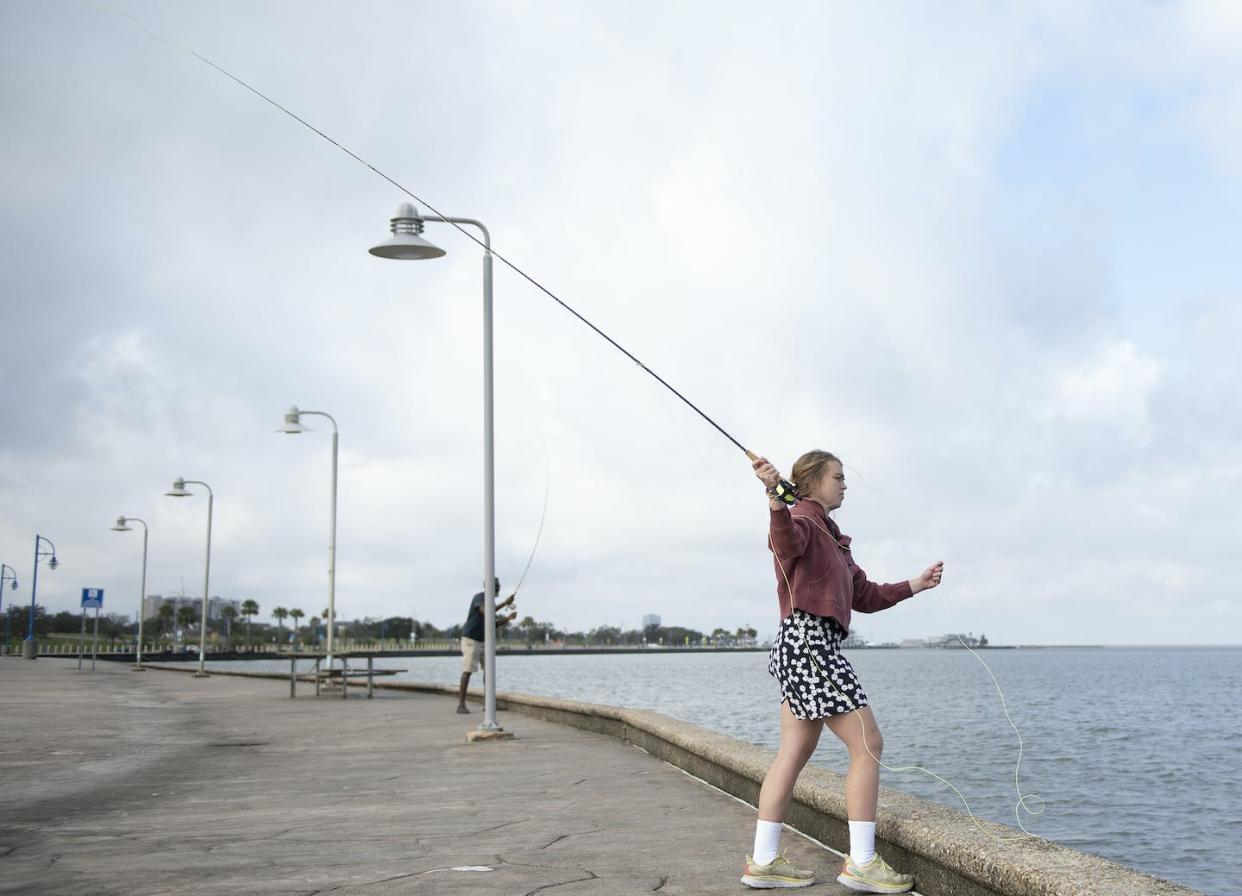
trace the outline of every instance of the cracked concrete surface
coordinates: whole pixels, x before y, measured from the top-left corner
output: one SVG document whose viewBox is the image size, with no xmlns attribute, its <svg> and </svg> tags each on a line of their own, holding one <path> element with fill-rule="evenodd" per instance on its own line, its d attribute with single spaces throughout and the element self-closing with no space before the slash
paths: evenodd
<svg viewBox="0 0 1242 896">
<path fill-rule="evenodd" d="M 754 811 L 615 738 L 502 712 L 499 719 L 516 740 L 466 744 L 465 733 L 481 716 L 459 716 L 452 697 L 377 690 L 375 699 L 303 696 L 291 701 L 282 682 L 218 676 L 200 680 L 178 672 L 132 672 L 122 664 L 101 663 L 96 673 L 79 672 L 72 661 L 0 657 L 8 713 L 0 750 L 0 894 L 165 896 L 228 894 L 370 896 L 374 894 L 496 894 L 564 896 L 735 894 L 750 892 L 737 881 L 753 832 Z M 791 833 L 784 838 L 793 862 L 818 869 L 818 894 L 849 893 L 835 882 L 838 856 Z"/>
</svg>

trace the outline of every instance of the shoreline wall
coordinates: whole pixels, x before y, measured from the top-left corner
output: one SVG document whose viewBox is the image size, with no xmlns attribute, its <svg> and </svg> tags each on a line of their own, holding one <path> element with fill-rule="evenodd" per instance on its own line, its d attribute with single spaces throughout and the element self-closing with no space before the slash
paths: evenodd
<svg viewBox="0 0 1242 896">
<path fill-rule="evenodd" d="M 1203 896 L 1197 891 L 1037 837 L 1029 837 L 1014 828 L 981 819 L 976 822 L 962 812 L 882 786 L 876 832 L 877 848 L 894 867 L 915 874 L 918 892 L 930 896 Z M 506 692 L 497 694 L 498 706 L 546 721 L 618 738 L 751 805 L 757 804 L 759 788 L 775 753 L 655 712 Z M 808 764 L 797 782 L 786 824 L 842 852 L 849 848 L 842 776 Z M 457 688 L 440 684 L 376 682 L 375 689 L 416 692 L 456 697 Z M 287 680 L 288 674 L 214 671 L 210 673 Z M 482 690 L 471 689 L 469 699 L 482 702 Z M 354 679 L 351 687 L 366 687 L 365 679 Z M 194 671 L 164 666 L 149 667 L 173 671 Z"/>
</svg>

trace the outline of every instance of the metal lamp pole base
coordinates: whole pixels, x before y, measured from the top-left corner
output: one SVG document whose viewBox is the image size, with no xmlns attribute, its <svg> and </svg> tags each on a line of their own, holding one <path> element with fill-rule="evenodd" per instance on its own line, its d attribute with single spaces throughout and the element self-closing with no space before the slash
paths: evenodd
<svg viewBox="0 0 1242 896">
<path fill-rule="evenodd" d="M 482 740 L 499 740 L 514 739 L 514 733 L 500 728 L 491 729 L 475 728 L 467 732 L 467 741 L 471 743 Z"/>
</svg>

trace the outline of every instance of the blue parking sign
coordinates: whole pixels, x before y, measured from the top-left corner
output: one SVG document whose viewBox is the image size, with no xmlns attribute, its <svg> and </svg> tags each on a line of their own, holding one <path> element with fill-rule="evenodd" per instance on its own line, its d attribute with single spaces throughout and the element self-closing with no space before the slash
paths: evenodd
<svg viewBox="0 0 1242 896">
<path fill-rule="evenodd" d="M 103 604 L 104 594 L 104 589 L 100 588 L 82 588 L 81 607 L 84 609 L 101 609 Z"/>
</svg>

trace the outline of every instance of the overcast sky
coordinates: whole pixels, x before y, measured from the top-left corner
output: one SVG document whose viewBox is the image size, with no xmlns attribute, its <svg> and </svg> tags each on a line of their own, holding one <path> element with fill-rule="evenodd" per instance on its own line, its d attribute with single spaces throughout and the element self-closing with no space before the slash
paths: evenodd
<svg viewBox="0 0 1242 896">
<path fill-rule="evenodd" d="M 319 417 L 298 437 L 274 433 L 288 405 L 331 412 L 340 424 L 338 617 L 412 615 L 444 627 L 460 621 L 482 578 L 481 250 L 443 223 L 424 234 L 449 254 L 420 264 L 372 258 L 401 194 L 371 171 L 181 49 L 190 47 L 282 103 L 448 214 L 483 220 L 497 249 L 596 323 L 752 448 L 788 470 L 800 452 L 823 447 L 845 459 L 850 490 L 837 518 L 873 580 L 898 581 L 943 558 L 944 586 L 854 625 L 872 642 L 967 630 L 1002 643 L 1242 643 L 1242 391 L 1242 14 L 1235 3 L 882 4 L 670 2 L 35 2 L 0 4 L 0 279 L 0 556 L 22 583 L 4 599 L 28 603 L 35 532 L 55 542 L 61 568 L 40 567 L 38 601 L 51 610 L 76 609 L 82 586 L 107 588 L 105 611 L 135 612 L 142 536 L 108 531 L 121 513 L 151 524 L 148 593 L 201 595 L 207 499 L 163 497 L 178 475 L 215 489 L 211 593 L 314 613 L 326 606 L 331 427 Z M 518 599 L 519 612 L 571 629 L 638 624 L 645 613 L 700 630 L 749 624 L 769 634 L 778 622 L 763 492 L 737 449 L 564 310 L 498 263 L 495 280 L 498 573 L 512 587 L 531 555 L 547 495 L 546 525 Z"/>
</svg>

